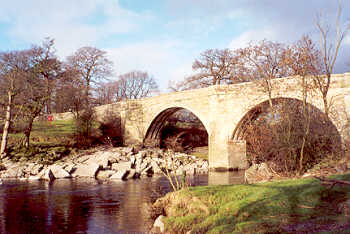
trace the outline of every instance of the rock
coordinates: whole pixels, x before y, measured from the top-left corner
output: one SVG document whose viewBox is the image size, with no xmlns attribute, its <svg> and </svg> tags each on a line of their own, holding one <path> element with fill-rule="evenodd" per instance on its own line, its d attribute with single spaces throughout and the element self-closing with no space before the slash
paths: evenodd
<svg viewBox="0 0 350 234">
<path fill-rule="evenodd" d="M 68 164 L 63 168 L 70 174 L 73 172 L 74 172 L 74 171 L 76 168 L 74 164 L 72 163 Z"/>
<path fill-rule="evenodd" d="M 204 161 L 201 167 L 203 169 L 208 169 L 209 166 L 208 161 Z"/>
<path fill-rule="evenodd" d="M 7 171 L 1 176 L 4 178 L 16 178 L 23 177 L 24 175 L 23 168 L 21 167 L 15 167 L 7 169 Z"/>
<path fill-rule="evenodd" d="M 127 176 L 126 175 L 126 179 L 131 179 L 136 178 L 137 173 L 135 169 L 130 169 L 130 170 Z"/>
<path fill-rule="evenodd" d="M 137 165 L 136 170 L 141 173 L 148 167 L 149 167 L 149 163 L 145 162 L 142 163 Z"/>
<path fill-rule="evenodd" d="M 154 161 L 152 161 L 151 164 L 152 169 L 154 173 L 158 174 L 162 173 L 161 169 L 160 168 L 156 162 Z"/>
<path fill-rule="evenodd" d="M 67 178 L 71 178 L 72 176 L 65 170 L 60 166 L 58 165 L 53 165 L 48 168 L 50 169 L 52 174 L 53 174 L 54 178 L 58 179 Z"/>
<path fill-rule="evenodd" d="M 135 165 L 136 161 L 136 158 L 133 154 L 130 158 L 130 163 L 131 161 L 132 166 Z"/>
<path fill-rule="evenodd" d="M 76 166 L 76 170 L 72 173 L 73 177 L 95 177 L 97 173 L 100 168 L 100 165 L 96 163 L 92 163 L 88 165 L 84 164 L 81 164 Z"/>
<path fill-rule="evenodd" d="M 86 155 L 82 156 L 77 159 L 76 160 L 77 163 L 83 163 L 88 160 L 89 160 L 90 156 L 91 155 Z"/>
<path fill-rule="evenodd" d="M 254 164 L 249 168 L 246 170 L 245 171 L 245 180 L 249 183 L 254 183 L 262 181 L 266 181 L 270 180 L 273 176 L 273 174 L 272 172 L 266 163 L 262 163 L 260 164 Z"/>
<path fill-rule="evenodd" d="M 126 179 L 127 176 L 129 172 L 128 170 L 120 170 L 114 174 L 109 178 L 112 179 L 117 179 L 122 180 Z"/>
<path fill-rule="evenodd" d="M 39 180 L 42 178 L 39 176 L 32 175 L 28 177 L 28 180 Z"/>
<path fill-rule="evenodd" d="M 153 226 L 156 230 L 156 232 L 158 228 L 160 232 L 163 233 L 165 229 L 165 228 L 164 224 L 162 220 L 164 217 L 163 215 L 160 215 L 155 221 L 153 225 Z"/>
<path fill-rule="evenodd" d="M 55 178 L 50 168 L 47 168 L 45 171 L 44 176 L 43 174 L 42 179 L 48 180 L 50 181 L 55 179 Z"/>
<path fill-rule="evenodd" d="M 120 152 L 112 152 L 112 153 L 109 157 L 109 161 L 111 164 L 116 163 L 120 160 L 121 154 Z"/>
<path fill-rule="evenodd" d="M 97 175 L 97 178 L 100 179 L 106 179 L 112 176 L 115 172 L 116 171 L 110 170 L 100 170 Z"/>
<path fill-rule="evenodd" d="M 35 164 L 32 168 L 30 172 L 31 175 L 36 175 L 45 167 L 41 164 Z"/>
<path fill-rule="evenodd" d="M 126 170 L 130 170 L 132 165 L 131 166 L 131 162 L 127 161 L 129 162 L 121 162 L 112 164 L 112 170 L 118 171 L 122 170 L 122 171 Z"/>
</svg>

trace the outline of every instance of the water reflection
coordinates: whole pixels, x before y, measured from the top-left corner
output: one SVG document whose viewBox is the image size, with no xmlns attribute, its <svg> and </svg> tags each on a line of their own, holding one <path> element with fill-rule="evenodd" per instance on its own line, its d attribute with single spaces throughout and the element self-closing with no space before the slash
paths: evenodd
<svg viewBox="0 0 350 234">
<path fill-rule="evenodd" d="M 0 233 L 113 233 L 125 231 L 132 232 L 143 232 L 147 231 L 147 223 L 149 219 L 148 215 L 144 208 L 145 202 L 152 202 L 158 197 L 163 195 L 172 189 L 165 177 L 153 177 L 140 180 L 130 181 L 125 182 L 117 181 L 102 182 L 91 179 L 63 180 L 56 180 L 50 183 L 45 181 L 36 181 L 30 182 L 14 180 L 12 181 L 5 181 L 0 187 Z M 208 185 L 208 175 L 201 175 L 189 178 L 192 185 Z M 209 176 L 209 183 L 215 183 L 215 181 L 233 181 L 223 174 L 215 174 L 211 173 Z"/>
</svg>

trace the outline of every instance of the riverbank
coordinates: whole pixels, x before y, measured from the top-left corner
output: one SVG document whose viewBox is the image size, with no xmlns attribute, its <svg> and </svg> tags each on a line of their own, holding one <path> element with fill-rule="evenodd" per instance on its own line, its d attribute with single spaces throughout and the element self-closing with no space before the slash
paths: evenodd
<svg viewBox="0 0 350 234">
<path fill-rule="evenodd" d="M 80 177 L 89 177 L 103 180 L 108 179 L 123 180 L 132 179 L 136 179 L 155 174 L 161 174 L 165 169 L 172 170 L 173 174 L 181 175 L 185 173 L 188 175 L 199 174 L 208 172 L 208 161 L 193 156 L 182 153 L 177 153 L 172 151 L 153 148 L 121 147 L 112 148 L 100 147 L 91 150 L 78 153 L 79 154 L 72 153 L 61 158 L 49 164 L 44 162 L 39 158 L 32 158 L 15 161 L 10 158 L 3 159 L 0 170 L 0 178 L 12 178 L 34 180 L 38 180 L 43 179 L 47 180 L 73 178 Z"/>
<path fill-rule="evenodd" d="M 165 226 L 165 233 L 229 233 L 233 232 L 248 233 L 276 233 L 280 232 L 287 233 L 329 232 L 350 230 L 350 186 L 335 185 L 332 189 L 321 184 L 316 178 L 305 178 L 252 184 L 247 184 L 223 186 L 216 186 L 190 187 L 177 192 L 167 194 L 165 197 L 158 199 L 154 205 L 155 209 L 162 210 L 165 217 L 161 219 Z M 350 174 L 330 176 L 334 179 L 350 180 Z"/>
</svg>

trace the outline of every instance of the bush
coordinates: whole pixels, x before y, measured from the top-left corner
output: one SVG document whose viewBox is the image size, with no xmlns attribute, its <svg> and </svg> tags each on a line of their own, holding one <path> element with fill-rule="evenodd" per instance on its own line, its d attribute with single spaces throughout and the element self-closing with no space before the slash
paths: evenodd
<svg viewBox="0 0 350 234">
<path fill-rule="evenodd" d="M 304 119 L 301 103 L 291 100 L 285 100 L 284 104 L 277 106 L 274 114 L 268 111 L 264 113 L 262 110 L 267 108 L 266 106 L 261 108 L 248 122 L 245 126 L 244 137 L 247 143 L 247 151 L 248 159 L 251 163 L 272 162 L 274 169 L 279 172 L 297 172 L 300 168 L 299 162 L 301 158 L 300 154 L 301 150 L 304 133 L 307 127 L 307 123 Z M 335 152 L 341 152 L 341 138 L 336 128 L 327 118 L 322 112 L 310 106 L 310 130 L 306 137 L 306 142 L 304 150 L 304 155 L 302 160 L 303 170 L 310 168 L 319 162 L 324 157 Z"/>
<path fill-rule="evenodd" d="M 97 133 L 95 127 L 94 129 L 94 125 L 96 125 L 96 120 L 95 122 L 96 117 L 94 109 L 91 107 L 87 107 L 87 108 L 77 113 L 75 120 L 76 130 L 75 139 L 77 148 L 84 148 L 89 147 L 93 144 L 94 144 Z"/>
<path fill-rule="evenodd" d="M 99 129 L 102 133 L 101 140 L 103 142 L 106 144 L 113 146 L 121 146 L 123 143 L 123 136 L 121 122 L 121 117 L 117 114 L 110 110 L 107 110 L 101 122 L 100 121 Z"/>
</svg>

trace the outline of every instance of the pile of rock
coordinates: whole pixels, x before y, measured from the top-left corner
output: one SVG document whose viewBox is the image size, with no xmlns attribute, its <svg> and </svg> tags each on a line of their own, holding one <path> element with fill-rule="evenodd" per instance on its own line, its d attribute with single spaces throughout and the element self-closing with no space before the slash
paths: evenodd
<svg viewBox="0 0 350 234">
<path fill-rule="evenodd" d="M 117 179 L 121 180 L 134 179 L 155 174 L 160 174 L 166 169 L 179 176 L 185 172 L 190 175 L 208 172 L 208 163 L 206 160 L 195 158 L 197 157 L 181 153 L 175 153 L 171 151 L 166 151 L 159 149 L 145 149 L 137 151 L 132 147 L 121 147 L 98 151 L 94 153 L 86 155 L 69 156 L 50 165 L 44 165 L 33 162 L 27 162 L 15 163 L 8 159 L 4 159 L 2 163 L 7 169 L 0 172 L 0 178 L 46 179 L 49 180 L 65 178 L 86 177 L 91 177 L 101 179 Z"/>
</svg>

